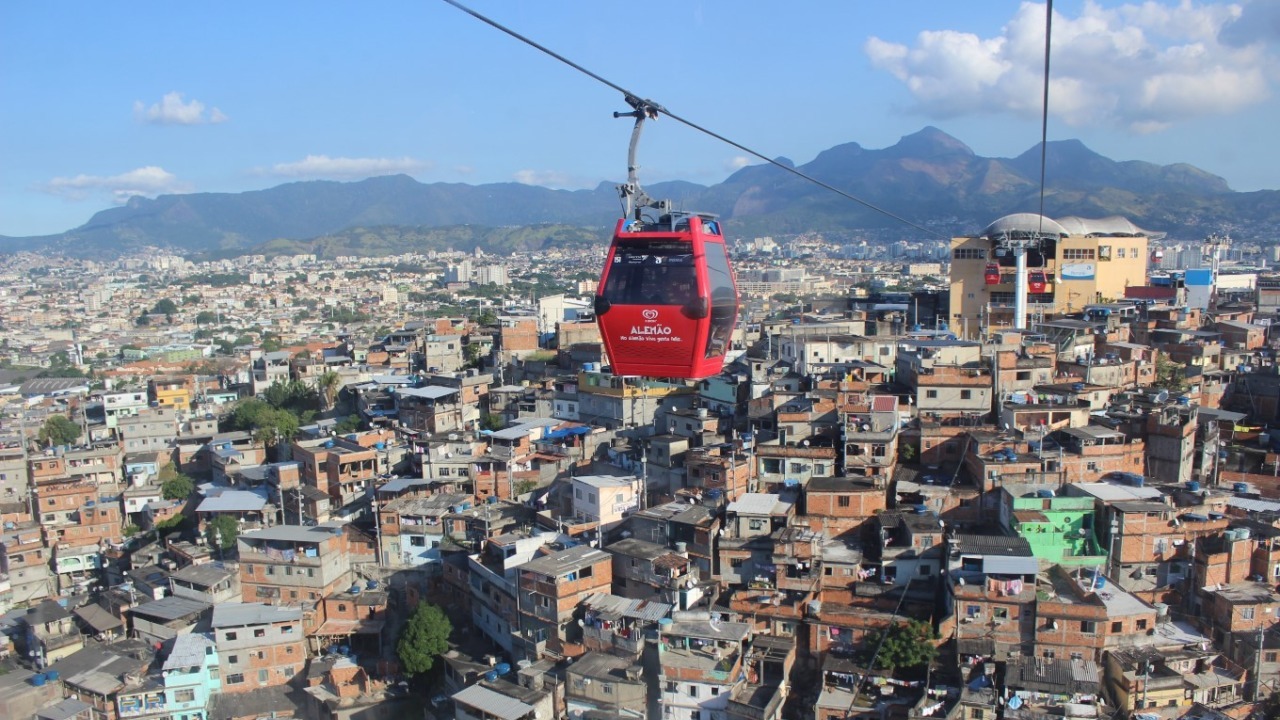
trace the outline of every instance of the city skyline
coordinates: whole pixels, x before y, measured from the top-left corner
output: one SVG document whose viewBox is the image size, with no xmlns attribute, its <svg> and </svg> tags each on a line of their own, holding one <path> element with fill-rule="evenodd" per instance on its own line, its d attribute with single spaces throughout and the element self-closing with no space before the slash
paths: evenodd
<svg viewBox="0 0 1280 720">
<path fill-rule="evenodd" d="M 351 180 L 402 172 L 424 182 L 516 182 L 575 190 L 623 179 L 629 124 L 609 116 L 626 108 L 617 92 L 441 2 L 384 4 L 353 15 L 340 5 L 143 6 L 134 14 L 88 5 L 68 19 L 41 5 L 4 7 L 0 83 L 0 154 L 0 234 L 15 236 L 63 232 L 134 194 L 247 191 L 307 179 Z M 1044 41 L 1044 4 L 1002 3 L 968 7 L 936 2 L 911 13 L 827 1 L 778 12 L 761 2 L 727 6 L 658 3 L 643 17 L 627 6 L 475 2 L 476 10 L 614 82 L 769 157 L 807 162 L 824 149 L 850 141 L 878 149 L 933 124 L 988 157 L 1014 157 L 1039 143 Z M 1274 115 L 1275 5 L 1258 3 L 1057 3 L 1055 7 L 1048 138 L 1080 140 L 1096 152 L 1120 160 L 1191 164 L 1222 177 L 1237 191 L 1267 189 L 1280 148 L 1261 142 Z M 685 180 L 711 185 L 758 159 L 668 119 L 648 129 L 641 149 L 642 181 Z"/>
</svg>

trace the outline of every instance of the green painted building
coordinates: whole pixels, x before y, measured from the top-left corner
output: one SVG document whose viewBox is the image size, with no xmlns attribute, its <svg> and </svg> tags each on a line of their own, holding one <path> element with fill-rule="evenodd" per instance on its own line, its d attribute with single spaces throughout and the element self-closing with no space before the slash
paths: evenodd
<svg viewBox="0 0 1280 720">
<path fill-rule="evenodd" d="M 1100 566 L 1106 563 L 1105 552 L 1098 543 L 1094 533 L 1096 505 L 1092 497 L 1058 497 L 1050 490 L 1042 488 L 1025 490 L 1017 487 L 1004 487 L 1001 494 L 1000 521 L 1005 529 L 1027 540 L 1034 557 L 1065 566 Z"/>
</svg>

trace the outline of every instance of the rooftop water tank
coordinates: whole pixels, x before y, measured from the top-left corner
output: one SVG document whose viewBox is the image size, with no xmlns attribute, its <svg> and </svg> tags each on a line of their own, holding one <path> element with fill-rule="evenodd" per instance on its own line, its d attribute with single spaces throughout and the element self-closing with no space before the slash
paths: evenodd
<svg viewBox="0 0 1280 720">
<path fill-rule="evenodd" d="M 1233 483 L 1233 492 L 1238 493 L 1246 493 L 1249 491 L 1249 487 L 1247 483 L 1241 482 Z"/>
<path fill-rule="evenodd" d="M 1192 492 L 1198 492 L 1200 489 L 1200 483 L 1197 481 L 1187 481 L 1187 489 Z"/>
<path fill-rule="evenodd" d="M 40 687 L 46 685 L 46 675 L 42 673 L 32 675 L 31 679 L 31 683 L 35 686 Z"/>
</svg>

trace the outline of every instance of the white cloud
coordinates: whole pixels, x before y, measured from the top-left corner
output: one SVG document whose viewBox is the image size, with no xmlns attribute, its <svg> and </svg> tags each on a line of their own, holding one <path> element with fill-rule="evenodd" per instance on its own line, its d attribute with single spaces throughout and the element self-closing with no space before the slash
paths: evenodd
<svg viewBox="0 0 1280 720">
<path fill-rule="evenodd" d="M 158 166 L 147 166 L 112 176 L 98 176 L 82 174 L 71 177 L 55 177 L 41 188 L 45 192 L 74 200 L 83 200 L 93 196 L 108 195 L 117 203 L 123 204 L 135 196 L 153 197 L 157 195 L 184 192 L 190 189 L 174 175 Z"/>
<path fill-rule="evenodd" d="M 1175 5 L 1152 1 L 1106 8 L 1087 1 L 1076 18 L 1054 13 L 1051 49 L 1050 112 L 1072 126 L 1108 125 L 1124 127 L 1133 132 L 1154 132 L 1186 118 L 1232 113 L 1259 103 L 1270 94 L 1269 77 L 1276 77 L 1277 60 L 1267 31 L 1240 27 L 1244 19 L 1267 17 L 1266 3 L 1206 4 L 1183 0 Z M 1001 113 L 1038 118 L 1043 94 L 1045 5 L 1025 1 L 996 37 L 982 38 L 970 33 L 942 30 L 921 32 L 910 47 L 871 37 L 863 47 L 873 65 L 901 80 L 914 98 L 913 111 L 935 118 Z"/>
<path fill-rule="evenodd" d="M 516 183 L 545 187 L 555 189 L 571 189 L 584 187 L 584 183 L 568 173 L 560 171 L 536 170 L 524 169 L 514 173 L 513 178 Z"/>
<path fill-rule="evenodd" d="M 135 101 L 134 106 L 135 118 L 143 122 L 158 124 L 192 125 L 210 123 L 220 123 L 229 120 L 228 116 L 216 107 L 211 108 L 207 114 L 205 104 L 195 99 L 185 102 L 182 93 L 174 91 L 165 94 L 160 102 L 147 106 L 141 101 Z"/>
<path fill-rule="evenodd" d="M 330 178 L 347 179 L 406 173 L 410 174 L 419 172 L 427 167 L 427 164 L 409 157 L 393 158 L 359 158 L 331 157 L 324 155 L 309 155 L 301 161 L 278 164 L 269 169 L 256 171 L 260 174 L 297 178 Z"/>
<path fill-rule="evenodd" d="M 734 171 L 744 168 L 751 164 L 752 158 L 745 156 L 734 156 L 725 162 L 724 164 L 725 170 Z"/>
</svg>

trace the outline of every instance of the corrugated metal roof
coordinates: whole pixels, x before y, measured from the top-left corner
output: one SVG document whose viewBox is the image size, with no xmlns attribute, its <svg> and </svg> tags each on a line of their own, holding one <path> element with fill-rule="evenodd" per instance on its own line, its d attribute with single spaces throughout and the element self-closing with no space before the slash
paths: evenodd
<svg viewBox="0 0 1280 720">
<path fill-rule="evenodd" d="M 216 649 L 214 642 L 208 635 L 197 633 L 176 636 L 174 646 L 163 666 L 163 670 L 183 669 L 203 666 L 208 653 L 208 649 Z"/>
<path fill-rule="evenodd" d="M 473 685 L 451 696 L 454 701 L 494 716 L 503 720 L 518 720 L 534 712 L 535 708 L 532 706 L 489 689 L 480 685 Z"/>
<path fill-rule="evenodd" d="M 216 496 L 205 498 L 197 508 L 197 512 L 248 512 L 261 511 L 266 504 L 266 499 L 252 491 L 227 490 Z"/>
<path fill-rule="evenodd" d="M 1227 500 L 1227 504 L 1232 507 L 1237 507 L 1252 512 L 1280 512 L 1280 502 L 1248 498 L 1232 497 Z"/>
<path fill-rule="evenodd" d="M 771 515 L 775 513 L 785 513 L 793 504 L 782 500 L 780 496 L 776 494 L 754 493 L 744 493 L 727 507 L 727 512 L 749 515 Z"/>
<path fill-rule="evenodd" d="M 103 632 L 116 628 L 123 627 L 123 623 L 100 606 L 91 604 L 76 609 L 72 612 L 96 632 Z"/>
<path fill-rule="evenodd" d="M 439 386 L 425 386 L 420 388 L 406 388 L 397 390 L 396 394 L 403 396 L 435 400 L 458 394 L 458 389 Z"/>
<path fill-rule="evenodd" d="M 674 605 L 653 601 L 624 598 L 606 593 L 596 593 L 589 596 L 583 604 L 587 608 L 606 616 L 631 618 L 646 622 L 655 622 L 669 615 Z"/>
<path fill-rule="evenodd" d="M 167 596 L 167 597 L 132 608 L 129 612 L 135 615 L 169 621 L 200 614 L 212 606 L 213 604 L 176 596 Z"/>
<path fill-rule="evenodd" d="M 983 573 L 988 574 L 1021 575 L 1035 575 L 1039 569 L 1038 559 L 1031 557 L 1004 556 L 986 556 L 983 560 Z"/>
</svg>

